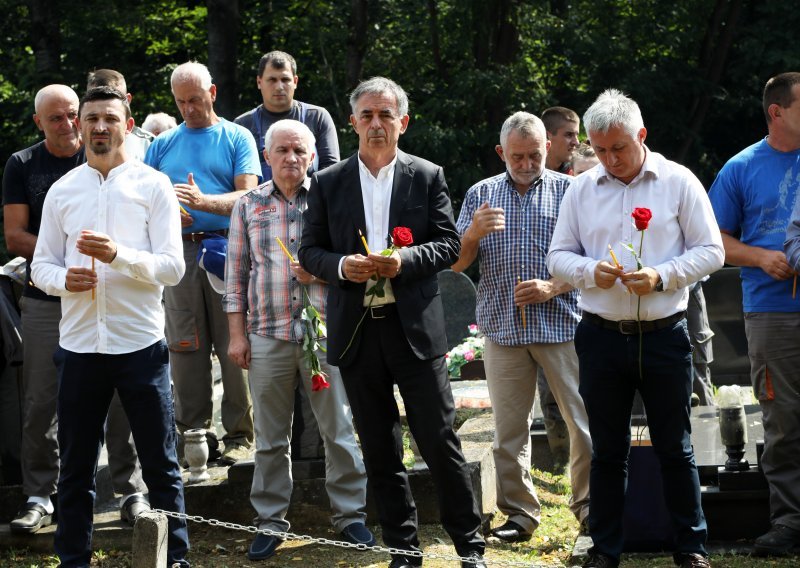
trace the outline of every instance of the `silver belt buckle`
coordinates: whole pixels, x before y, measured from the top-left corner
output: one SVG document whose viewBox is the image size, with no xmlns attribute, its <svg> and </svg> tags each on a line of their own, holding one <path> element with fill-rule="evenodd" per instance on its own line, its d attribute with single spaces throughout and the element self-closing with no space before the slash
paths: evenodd
<svg viewBox="0 0 800 568">
<path fill-rule="evenodd" d="M 637 321 L 633 320 L 620 320 L 618 323 L 618 328 L 620 333 L 624 335 L 630 335 L 637 334 L 639 329 Z"/>
<path fill-rule="evenodd" d="M 386 315 L 380 315 L 385 307 L 386 306 L 373 306 L 375 307 L 370 307 L 370 315 L 372 319 L 385 319 Z"/>
</svg>

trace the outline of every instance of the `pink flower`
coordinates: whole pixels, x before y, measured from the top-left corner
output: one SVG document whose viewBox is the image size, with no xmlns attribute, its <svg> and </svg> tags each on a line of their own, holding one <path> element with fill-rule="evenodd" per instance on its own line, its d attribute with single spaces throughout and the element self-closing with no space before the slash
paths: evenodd
<svg viewBox="0 0 800 568">
<path fill-rule="evenodd" d="M 474 352 L 471 350 L 470 350 L 466 352 L 465 351 L 464 358 L 467 361 L 471 361 L 475 359 Z"/>
<path fill-rule="evenodd" d="M 475 324 L 470 324 L 468 327 L 469 332 L 474 335 L 475 334 L 478 332 L 478 326 Z"/>
</svg>

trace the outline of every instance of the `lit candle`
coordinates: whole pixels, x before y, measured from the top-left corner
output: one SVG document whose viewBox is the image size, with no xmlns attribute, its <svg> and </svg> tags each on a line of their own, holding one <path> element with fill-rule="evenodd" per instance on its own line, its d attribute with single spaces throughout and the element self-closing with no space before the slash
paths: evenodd
<svg viewBox="0 0 800 568">
<path fill-rule="evenodd" d="M 359 228 L 358 232 L 360 236 L 361 240 L 368 256 L 371 253 L 366 240 L 361 230 Z"/>
<path fill-rule="evenodd" d="M 278 243 L 285 254 L 289 259 L 291 262 L 295 262 L 295 260 L 289 251 L 283 243 L 280 238 L 276 236 L 277 237 L 275 237 Z"/>
</svg>

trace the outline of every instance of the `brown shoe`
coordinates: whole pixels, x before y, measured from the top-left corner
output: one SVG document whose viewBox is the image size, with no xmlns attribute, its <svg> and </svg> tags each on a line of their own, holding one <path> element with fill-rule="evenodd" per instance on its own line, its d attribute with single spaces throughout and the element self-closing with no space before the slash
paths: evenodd
<svg viewBox="0 0 800 568">
<path fill-rule="evenodd" d="M 253 451 L 252 449 L 239 444 L 232 443 L 230 444 L 226 444 L 221 456 L 218 461 L 224 465 L 232 465 L 238 462 L 238 461 L 246 459 L 252 455 Z"/>
</svg>

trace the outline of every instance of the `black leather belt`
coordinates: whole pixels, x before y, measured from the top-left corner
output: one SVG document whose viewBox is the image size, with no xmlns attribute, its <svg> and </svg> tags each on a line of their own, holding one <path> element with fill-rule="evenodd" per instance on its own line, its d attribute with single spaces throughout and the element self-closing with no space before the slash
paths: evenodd
<svg viewBox="0 0 800 568">
<path fill-rule="evenodd" d="M 222 229 L 218 230 L 190 233 L 182 233 L 182 240 L 196 243 L 201 241 L 206 238 L 213 235 L 217 235 L 227 237 L 229 232 L 229 229 Z"/>
<path fill-rule="evenodd" d="M 583 312 L 583 320 L 603 328 L 613 330 L 625 335 L 639 334 L 640 328 L 642 333 L 650 332 L 670 327 L 686 317 L 686 312 L 682 311 L 661 319 L 637 322 L 637 320 L 624 320 L 618 321 L 608 320 L 590 312 Z"/>
<path fill-rule="evenodd" d="M 390 315 L 396 311 L 396 307 L 395 303 L 383 304 L 385 305 L 373 306 L 368 309 L 368 314 L 371 319 L 383 319 Z"/>
</svg>

